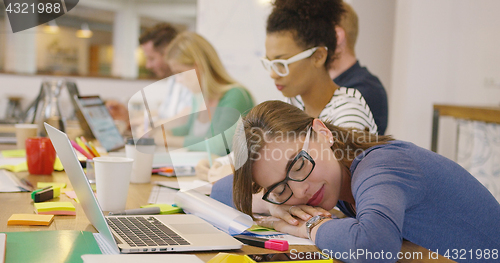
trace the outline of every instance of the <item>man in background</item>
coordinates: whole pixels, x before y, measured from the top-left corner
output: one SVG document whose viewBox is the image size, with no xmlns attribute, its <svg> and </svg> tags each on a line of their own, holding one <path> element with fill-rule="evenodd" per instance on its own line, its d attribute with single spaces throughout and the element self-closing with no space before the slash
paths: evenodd
<svg viewBox="0 0 500 263">
<path fill-rule="evenodd" d="M 382 84 L 378 78 L 370 73 L 365 67 L 361 67 L 355 55 L 355 46 L 358 34 L 358 16 L 352 7 L 344 1 L 343 5 L 346 12 L 345 12 L 341 20 L 340 25 L 336 27 L 337 37 L 337 44 L 336 53 L 337 57 L 330 66 L 329 73 L 334 82 L 341 87 L 354 88 L 360 91 L 372 111 L 380 135 L 384 134 L 387 127 L 388 119 L 388 105 L 386 92 Z"/>
<path fill-rule="evenodd" d="M 168 23 L 160 23 L 142 33 L 139 39 L 140 46 L 146 58 L 146 68 L 155 74 L 156 78 L 163 79 L 171 76 L 172 72 L 168 65 L 164 59 L 164 52 L 168 45 L 178 34 L 178 30 Z M 166 82 L 165 87 L 167 90 L 165 98 L 159 107 L 157 114 L 159 119 L 169 119 L 183 112 L 187 112 L 192 103 L 192 94 L 188 89 L 175 82 L 175 78 L 169 78 Z M 106 105 L 113 119 L 123 121 L 129 123 L 127 107 L 115 100 L 106 101 Z"/>
</svg>

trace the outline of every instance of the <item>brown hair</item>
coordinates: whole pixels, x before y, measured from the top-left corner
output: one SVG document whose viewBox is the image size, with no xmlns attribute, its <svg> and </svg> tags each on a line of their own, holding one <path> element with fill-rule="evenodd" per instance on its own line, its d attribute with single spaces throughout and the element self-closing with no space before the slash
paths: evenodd
<svg viewBox="0 0 500 263">
<path fill-rule="evenodd" d="M 259 159 L 259 151 L 264 147 L 266 142 L 278 136 L 286 135 L 286 139 L 294 139 L 290 136 L 298 137 L 304 135 L 314 119 L 298 108 L 294 106 L 281 101 L 266 101 L 253 108 L 243 119 L 239 125 L 234 136 L 233 143 L 233 148 L 235 155 L 235 169 L 233 187 L 233 200 L 237 209 L 247 214 L 252 215 L 252 195 L 262 190 L 262 187 L 256 184 L 253 180 L 252 168 L 255 161 Z M 359 150 L 363 151 L 374 146 L 384 144 L 394 139 L 389 136 L 380 136 L 364 131 L 338 127 L 331 124 L 332 123 L 325 122 L 326 127 L 331 131 L 334 137 L 334 142 L 331 149 L 343 170 L 349 173 L 349 168 L 356 156 Z M 315 133 L 310 134 L 313 137 Z"/>
<path fill-rule="evenodd" d="M 148 29 L 140 36 L 139 40 L 140 46 L 150 41 L 153 41 L 153 46 L 158 52 L 163 53 L 163 51 L 170 42 L 177 36 L 178 32 L 171 24 L 167 23 L 159 23 L 153 27 Z"/>
</svg>

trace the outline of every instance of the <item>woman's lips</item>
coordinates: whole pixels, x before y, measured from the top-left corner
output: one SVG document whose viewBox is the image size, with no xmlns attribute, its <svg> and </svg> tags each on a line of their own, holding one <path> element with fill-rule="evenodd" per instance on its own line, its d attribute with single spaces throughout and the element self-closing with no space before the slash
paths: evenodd
<svg viewBox="0 0 500 263">
<path fill-rule="evenodd" d="M 322 186 L 309 200 L 307 203 L 307 205 L 312 206 L 314 207 L 319 205 L 321 202 L 323 198 L 324 194 L 324 186 Z"/>
<path fill-rule="evenodd" d="M 276 85 L 276 86 L 279 91 L 283 90 L 284 86 L 282 85 Z"/>
</svg>

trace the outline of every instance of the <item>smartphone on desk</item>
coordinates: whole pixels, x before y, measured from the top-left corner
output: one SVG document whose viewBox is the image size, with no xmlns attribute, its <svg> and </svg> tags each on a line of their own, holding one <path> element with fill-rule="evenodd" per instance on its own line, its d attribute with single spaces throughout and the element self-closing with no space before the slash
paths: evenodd
<svg viewBox="0 0 500 263">
<path fill-rule="evenodd" d="M 262 254 L 251 254 L 247 256 L 255 262 L 284 262 L 288 261 L 296 263 L 305 263 L 334 262 L 326 255 L 316 251 L 317 252 L 294 252 L 284 253 Z"/>
</svg>

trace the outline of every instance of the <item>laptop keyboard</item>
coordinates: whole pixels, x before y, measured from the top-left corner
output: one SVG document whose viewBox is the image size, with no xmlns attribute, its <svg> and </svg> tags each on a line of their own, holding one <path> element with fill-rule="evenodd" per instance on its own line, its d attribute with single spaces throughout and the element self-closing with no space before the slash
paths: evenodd
<svg viewBox="0 0 500 263">
<path fill-rule="evenodd" d="M 165 246 L 188 245 L 191 244 L 157 219 L 153 217 L 145 218 L 147 217 L 108 217 L 107 220 L 110 227 L 131 246 L 135 247 L 146 246 Z"/>
</svg>

